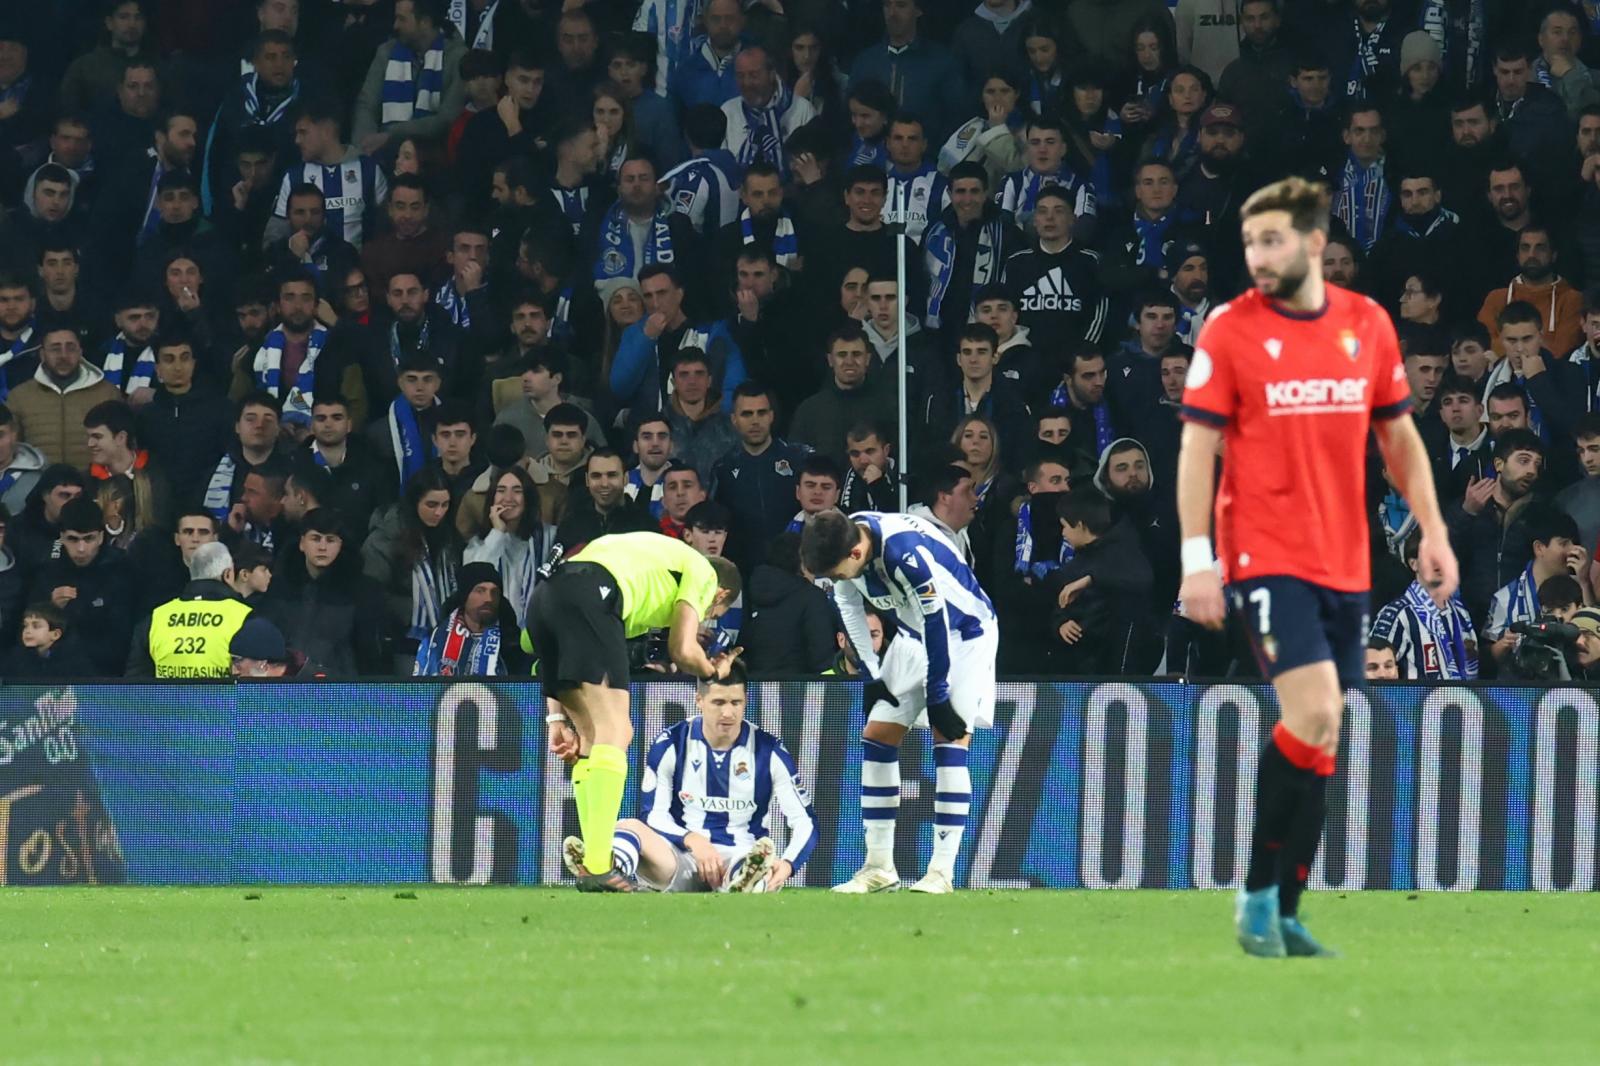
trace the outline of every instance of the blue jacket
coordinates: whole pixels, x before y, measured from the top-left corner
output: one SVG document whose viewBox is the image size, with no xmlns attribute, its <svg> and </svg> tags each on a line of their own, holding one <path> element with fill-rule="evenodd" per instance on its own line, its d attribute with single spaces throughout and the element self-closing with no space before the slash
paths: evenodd
<svg viewBox="0 0 1600 1066">
<path fill-rule="evenodd" d="M 927 142 L 935 150 L 943 144 L 959 123 L 968 117 L 972 97 L 960 64 L 946 47 L 920 36 L 899 53 L 891 53 L 886 40 L 881 40 L 858 53 L 850 72 L 851 87 L 864 80 L 873 79 L 887 85 L 900 105 L 921 115 L 926 125 Z"/>
<path fill-rule="evenodd" d="M 664 366 L 658 343 L 644 334 L 644 320 L 626 329 L 621 339 L 610 373 L 610 391 L 619 406 L 632 409 L 635 417 L 646 411 L 662 410 L 665 406 Z M 706 351 L 714 389 L 721 392 L 723 410 L 731 412 L 733 391 L 747 376 L 741 353 L 725 321 L 685 326 L 677 347 L 699 347 Z"/>
<path fill-rule="evenodd" d="M 713 472 L 713 497 L 731 510 L 732 517 L 726 554 L 745 571 L 764 560 L 768 541 L 784 530 L 799 508 L 795 494 L 800 468 L 809 450 L 775 437 L 760 455 L 751 455 L 741 442 L 716 463 Z"/>
<path fill-rule="evenodd" d="M 713 65 L 708 38 L 703 34 L 692 39 L 672 77 L 671 92 L 685 109 L 701 104 L 721 105 L 739 95 L 734 69 L 734 59 L 738 51 L 752 42 L 742 36 L 735 49 L 720 65 Z"/>
</svg>

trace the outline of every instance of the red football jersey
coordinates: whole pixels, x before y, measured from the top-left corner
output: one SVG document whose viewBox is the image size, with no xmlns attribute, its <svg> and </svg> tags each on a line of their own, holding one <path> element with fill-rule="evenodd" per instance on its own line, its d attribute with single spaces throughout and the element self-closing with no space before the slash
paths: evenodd
<svg viewBox="0 0 1600 1066">
<path fill-rule="evenodd" d="M 1412 406 L 1395 330 L 1387 313 L 1370 298 L 1329 284 L 1325 309 L 1313 314 L 1293 313 L 1254 289 L 1216 310 L 1202 328 L 1188 375 L 1182 413 L 1187 420 L 1224 430 L 1223 472 L 1215 509 L 1216 548 L 1226 581 L 1289 575 L 1343 593 L 1365 591 L 1371 585 L 1366 495 L 1367 440 L 1371 421 L 1405 416 Z"/>
</svg>

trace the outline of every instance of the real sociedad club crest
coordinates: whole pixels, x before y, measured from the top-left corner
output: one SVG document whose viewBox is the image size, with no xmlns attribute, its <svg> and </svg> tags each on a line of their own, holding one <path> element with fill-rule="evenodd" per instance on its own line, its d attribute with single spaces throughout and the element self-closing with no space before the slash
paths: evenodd
<svg viewBox="0 0 1600 1066">
<path fill-rule="evenodd" d="M 602 267 L 607 276 L 618 276 L 625 271 L 626 265 L 624 257 L 620 251 L 614 248 L 602 253 Z"/>
<path fill-rule="evenodd" d="M 1340 342 L 1349 359 L 1354 361 L 1358 358 L 1361 348 L 1361 342 L 1351 330 L 1342 330 L 1340 336 Z"/>
</svg>

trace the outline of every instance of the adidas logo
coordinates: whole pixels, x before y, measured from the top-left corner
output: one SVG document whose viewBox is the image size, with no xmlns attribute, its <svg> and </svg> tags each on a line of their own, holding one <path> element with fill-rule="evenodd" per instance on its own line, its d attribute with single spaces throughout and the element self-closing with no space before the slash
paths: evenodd
<svg viewBox="0 0 1600 1066">
<path fill-rule="evenodd" d="M 1059 267 L 1055 267 L 1034 281 L 1023 293 L 1021 299 L 1021 310 L 1025 312 L 1060 311 L 1081 312 L 1083 308 L 1082 299 L 1076 296 Z"/>
<path fill-rule="evenodd" d="M 598 587 L 602 600 L 608 597 L 612 591 L 612 588 L 608 586 L 600 586 Z"/>
</svg>

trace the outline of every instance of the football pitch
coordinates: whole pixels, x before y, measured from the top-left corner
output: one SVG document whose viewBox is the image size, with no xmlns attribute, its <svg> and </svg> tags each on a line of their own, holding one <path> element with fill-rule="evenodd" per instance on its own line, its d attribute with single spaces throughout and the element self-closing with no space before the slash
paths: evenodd
<svg viewBox="0 0 1600 1066">
<path fill-rule="evenodd" d="M 1231 942 L 1231 897 L 1220 893 L 974 891 L 943 898 L 899 894 L 847 899 L 812 890 L 769 896 L 589 896 L 548 888 L 0 889 L 0 1062 L 607 1063 L 1445 1063 L 1593 1062 L 1600 1043 L 1600 895 L 1310 893 L 1304 907 L 1314 931 L 1345 953 L 1337 960 L 1247 960 Z"/>
</svg>

